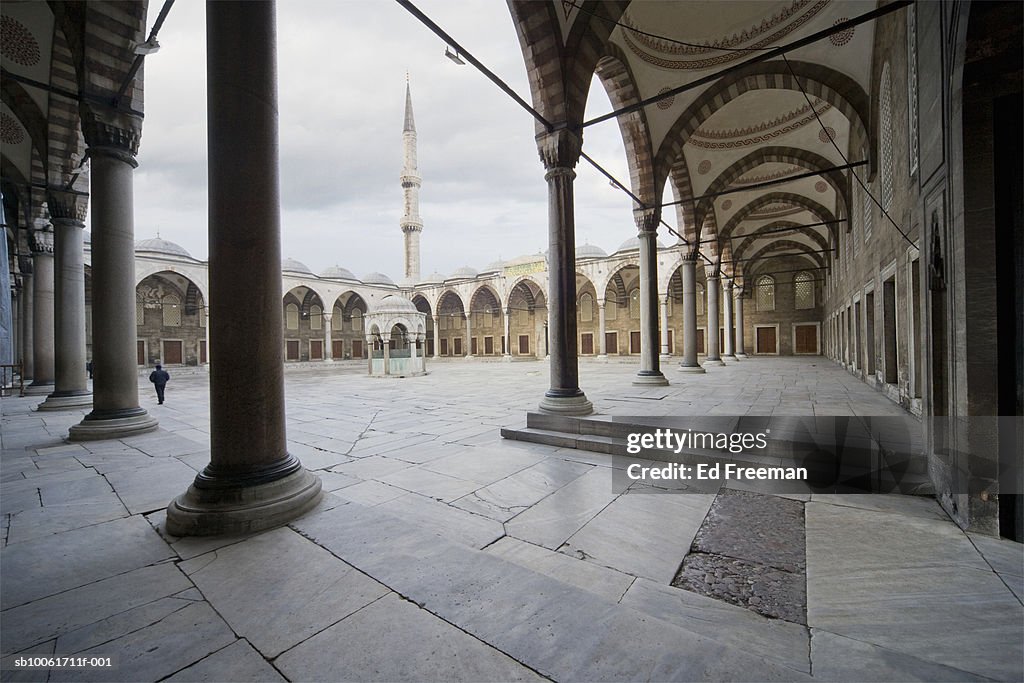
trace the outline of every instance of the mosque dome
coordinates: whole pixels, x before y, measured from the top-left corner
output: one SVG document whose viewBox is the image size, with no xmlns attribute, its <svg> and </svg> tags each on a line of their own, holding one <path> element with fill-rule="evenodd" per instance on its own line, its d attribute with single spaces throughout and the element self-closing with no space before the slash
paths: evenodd
<svg viewBox="0 0 1024 683">
<path fill-rule="evenodd" d="M 149 252 L 183 257 L 188 258 L 192 258 L 190 254 L 181 246 L 172 242 L 157 237 L 136 242 L 135 247 L 135 252 Z M 89 240 L 91 245 L 91 235 Z"/>
<path fill-rule="evenodd" d="M 463 279 L 474 278 L 478 275 L 478 271 L 467 266 L 464 266 L 454 271 L 448 279 Z"/>
<path fill-rule="evenodd" d="M 428 285 L 433 284 L 439 284 L 443 283 L 445 278 L 444 275 L 435 271 L 435 272 L 429 275 L 425 278 L 418 284 L 424 284 Z"/>
<path fill-rule="evenodd" d="M 282 261 L 282 271 L 285 271 L 303 274 L 314 275 L 314 273 L 304 264 L 294 259 L 287 258 Z"/>
<path fill-rule="evenodd" d="M 507 262 L 500 259 L 487 265 L 481 272 L 486 273 L 501 272 L 507 264 Z"/>
<path fill-rule="evenodd" d="M 390 285 L 395 286 L 394 281 L 386 275 L 378 272 L 373 272 L 366 275 L 362 278 L 362 282 L 368 284 Z"/>
<path fill-rule="evenodd" d="M 592 258 L 602 258 L 607 257 L 607 253 L 602 249 L 594 245 L 584 244 L 576 248 L 575 254 L 577 259 Z"/>
<path fill-rule="evenodd" d="M 326 269 L 321 273 L 320 277 L 327 278 L 357 280 L 356 276 L 351 271 L 336 265 Z"/>
<path fill-rule="evenodd" d="M 621 244 L 615 252 L 617 254 L 621 252 L 639 250 L 640 244 L 639 237 L 632 237 Z M 657 240 L 657 249 L 665 249 L 663 243 L 659 240 Z"/>
<path fill-rule="evenodd" d="M 407 298 L 394 294 L 384 296 L 371 313 L 417 313 L 419 312 L 414 303 Z"/>
</svg>

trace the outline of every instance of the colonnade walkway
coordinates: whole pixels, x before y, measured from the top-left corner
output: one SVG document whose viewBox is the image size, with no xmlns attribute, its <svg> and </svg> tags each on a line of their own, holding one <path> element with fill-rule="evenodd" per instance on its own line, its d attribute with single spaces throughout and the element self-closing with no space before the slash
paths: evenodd
<svg viewBox="0 0 1024 683">
<path fill-rule="evenodd" d="M 0 504 L 3 520 L 0 568 L 3 680 L 266 680 L 1001 680 L 1022 680 L 1024 561 L 1019 544 L 963 533 L 930 498 L 877 494 L 757 493 L 703 483 L 685 492 L 665 492 L 612 477 L 616 462 L 610 455 L 500 439 L 498 427 L 522 421 L 548 387 L 546 363 L 433 362 L 427 377 L 404 379 L 367 378 L 362 363 L 286 373 L 289 449 L 321 477 L 326 494 L 317 509 L 285 527 L 242 537 L 174 538 L 162 532 L 166 504 L 184 491 L 209 459 L 209 384 L 203 375 L 172 377 L 163 406 L 140 379 L 142 406 L 160 420 L 160 431 L 126 439 L 68 444 L 62 438 L 83 412 L 33 413 L 39 398 L 3 398 Z M 675 374 L 668 366 L 671 387 L 632 388 L 633 364 L 583 361 L 580 382 L 599 412 L 627 414 L 699 414 L 890 415 L 903 411 L 826 359 L 750 359 L 700 375 Z M 11 670 L 18 653 L 112 657 L 114 669 Z"/>
</svg>

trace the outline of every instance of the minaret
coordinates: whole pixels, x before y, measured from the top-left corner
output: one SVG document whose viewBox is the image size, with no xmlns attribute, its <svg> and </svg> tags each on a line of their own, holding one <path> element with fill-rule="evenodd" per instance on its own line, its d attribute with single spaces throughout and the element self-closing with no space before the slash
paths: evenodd
<svg viewBox="0 0 1024 683">
<path fill-rule="evenodd" d="M 400 224 L 404 237 L 404 275 L 406 284 L 414 284 L 420 281 L 420 236 L 423 226 L 419 213 L 419 190 L 421 182 L 417 166 L 416 135 L 409 83 L 407 74 L 407 84 L 404 127 L 403 132 L 404 161 L 401 177 L 404 198 L 404 211 Z"/>
</svg>

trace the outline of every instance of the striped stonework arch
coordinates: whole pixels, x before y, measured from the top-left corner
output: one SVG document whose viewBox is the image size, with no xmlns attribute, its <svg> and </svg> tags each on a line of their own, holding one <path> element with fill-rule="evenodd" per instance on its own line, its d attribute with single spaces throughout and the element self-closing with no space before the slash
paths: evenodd
<svg viewBox="0 0 1024 683">
<path fill-rule="evenodd" d="M 308 318 L 310 314 L 310 310 L 311 306 L 316 305 L 320 307 L 322 311 L 324 307 L 321 297 L 313 290 L 309 289 L 303 299 L 301 307 L 301 312 L 304 318 Z"/>
<path fill-rule="evenodd" d="M 64 97 L 49 97 L 49 150 L 48 175 L 50 184 L 65 185 L 72 179 L 70 172 L 82 158 L 85 147 L 79 124 L 79 109 L 77 103 Z M 73 92 L 77 90 L 72 55 L 62 31 L 57 27 L 54 32 L 51 58 L 50 79 L 51 84 Z M 75 180 L 74 188 L 79 191 L 89 191 L 89 174 L 81 174 Z"/>
<path fill-rule="evenodd" d="M 48 126 L 46 118 L 36 103 L 20 83 L 6 77 L 0 80 L 0 100 L 14 113 L 22 127 L 24 127 L 31 141 L 33 153 L 43 159 L 48 159 Z M 45 178 L 33 178 L 33 182 L 47 183 Z"/>
<path fill-rule="evenodd" d="M 678 231 L 689 244 L 696 244 L 700 239 L 700 224 L 697 220 L 695 214 L 695 205 L 692 200 L 694 196 L 687 162 L 684 155 L 679 155 L 671 167 L 670 174 L 671 187 L 676 206 Z M 656 182 L 656 187 L 661 187 L 661 184 Z"/>
<path fill-rule="evenodd" d="M 576 13 L 564 39 L 558 15 L 560 3 L 546 1 L 509 0 L 509 7 L 524 57 L 534 108 L 551 124 L 567 123 L 574 127 L 582 122 L 591 79 L 596 70 L 599 59 L 608 53 L 606 48 L 611 31 L 629 4 L 628 0 L 614 0 L 607 2 L 588 0 L 582 2 L 582 9 Z M 543 132 L 543 126 L 538 122 L 536 131 Z"/>
<path fill-rule="evenodd" d="M 793 147 L 771 146 L 756 149 L 735 162 L 723 171 L 708 187 L 705 194 L 714 194 L 726 190 L 738 179 L 761 164 L 770 163 L 784 163 L 814 171 L 831 168 L 834 164 L 824 157 L 812 151 Z M 848 183 L 842 171 L 833 170 L 821 172 L 821 177 L 833 188 L 842 205 L 847 208 L 845 213 L 849 213 Z M 714 202 L 715 197 L 708 197 L 698 202 L 695 213 L 698 220 L 710 209 Z"/>
<path fill-rule="evenodd" d="M 813 248 L 805 244 L 788 240 L 777 240 L 760 249 L 742 263 L 749 273 L 756 273 L 757 262 L 763 257 L 776 252 L 784 251 L 788 254 L 801 255 L 812 260 L 815 266 L 820 268 L 826 265 L 825 254 L 815 252 Z M 756 278 L 756 274 L 747 276 L 753 279 Z"/>
<path fill-rule="evenodd" d="M 851 78 L 826 66 L 793 60 L 789 61 L 800 82 L 794 78 L 784 61 L 771 60 L 746 67 L 726 76 L 704 91 L 679 117 L 662 140 L 655 157 L 655 179 L 666 178 L 676 159 L 681 156 L 683 147 L 691 135 L 714 113 L 745 92 L 761 89 L 782 89 L 800 92 L 802 88 L 810 96 L 826 101 L 842 112 L 864 139 L 869 139 L 869 98 L 863 88 Z M 870 160 L 873 176 L 875 160 L 873 154 Z"/>
<path fill-rule="evenodd" d="M 720 233 L 723 239 L 729 239 L 736 227 L 752 213 L 758 209 L 769 204 L 784 202 L 802 207 L 812 213 L 821 221 L 834 221 L 836 217 L 832 212 L 819 203 L 801 194 L 782 192 L 772 192 L 758 197 L 747 204 L 731 217 Z M 838 228 L 834 222 L 828 228 L 833 235 L 837 234 Z"/>
<path fill-rule="evenodd" d="M 526 303 L 529 310 L 533 311 L 536 307 L 545 305 L 544 292 L 543 288 L 528 276 L 521 276 L 508 290 L 509 294 L 505 303 L 507 308 L 513 308 L 513 300 L 518 297 Z"/>
<path fill-rule="evenodd" d="M 804 227 L 797 223 L 790 221 L 776 221 L 760 227 L 745 237 L 743 241 L 733 252 L 735 258 L 740 258 L 758 241 L 764 239 L 774 239 L 770 236 L 781 228 L 792 227 L 795 231 L 803 234 L 815 243 L 822 250 L 829 248 L 828 242 L 817 229 Z"/>
<path fill-rule="evenodd" d="M 489 306 L 492 313 L 497 313 L 500 309 L 500 298 L 492 287 L 486 284 L 479 287 L 471 294 L 469 310 L 472 312 L 480 312 L 486 310 Z"/>
<path fill-rule="evenodd" d="M 653 170 L 653 148 L 645 110 L 642 109 L 616 117 L 623 141 L 633 194 L 637 196 L 645 206 L 653 206 L 659 203 L 655 190 Z M 640 100 L 636 82 L 624 56 L 615 44 L 610 43 L 606 46 L 609 53 L 598 61 L 596 71 L 607 93 L 613 109 L 618 109 L 632 105 Z"/>
<path fill-rule="evenodd" d="M 447 289 L 440 297 L 438 301 L 437 310 L 437 314 L 454 313 L 459 313 L 466 316 L 468 309 L 459 293 L 452 289 Z"/>
</svg>

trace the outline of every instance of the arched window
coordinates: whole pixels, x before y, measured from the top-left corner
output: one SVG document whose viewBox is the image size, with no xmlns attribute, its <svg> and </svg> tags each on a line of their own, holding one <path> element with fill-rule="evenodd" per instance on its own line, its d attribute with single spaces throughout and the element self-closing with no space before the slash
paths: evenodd
<svg viewBox="0 0 1024 683">
<path fill-rule="evenodd" d="M 311 305 L 309 310 L 310 324 L 310 330 L 322 330 L 323 314 L 322 308 L 316 305 Z"/>
<path fill-rule="evenodd" d="M 638 288 L 631 290 L 629 297 L 629 314 L 631 319 L 640 319 L 640 292 Z"/>
<path fill-rule="evenodd" d="M 705 305 L 706 301 L 704 284 L 698 282 L 695 289 L 696 309 L 696 313 L 702 316 L 705 312 Z"/>
<path fill-rule="evenodd" d="M 606 301 L 606 321 L 615 321 L 617 318 L 617 313 L 618 305 L 617 301 L 613 298 L 607 298 Z"/>
<path fill-rule="evenodd" d="M 483 320 L 483 328 L 490 329 L 493 325 L 493 313 L 489 305 L 483 312 L 482 316 Z"/>
<path fill-rule="evenodd" d="M 809 309 L 815 307 L 815 297 L 813 277 L 809 273 L 801 272 L 794 277 L 795 309 Z"/>
<path fill-rule="evenodd" d="M 891 70 L 887 61 L 883 67 L 880 81 L 879 104 L 879 127 L 881 202 L 884 209 L 888 209 L 892 201 L 894 192 L 893 182 L 894 176 L 893 140 L 892 100 Z"/>
<path fill-rule="evenodd" d="M 579 305 L 580 317 L 581 322 L 593 322 L 593 299 L 592 295 L 588 293 L 581 294 Z"/>
<path fill-rule="evenodd" d="M 288 303 L 285 310 L 286 314 L 286 328 L 290 330 L 299 330 L 299 307 L 293 303 Z"/>
<path fill-rule="evenodd" d="M 352 327 L 353 331 L 357 332 L 361 332 L 363 329 L 363 314 L 361 310 L 355 309 L 351 313 Z"/>
<path fill-rule="evenodd" d="M 756 309 L 759 311 L 775 311 L 775 280 L 770 276 L 764 275 L 757 280 L 755 289 L 756 295 Z"/>
<path fill-rule="evenodd" d="M 916 38 L 916 7 L 912 4 L 907 7 L 906 30 L 907 34 L 908 94 L 908 135 L 909 161 L 908 172 L 911 176 L 917 171 L 919 151 L 918 142 L 918 82 Z"/>
<path fill-rule="evenodd" d="M 863 225 L 863 231 L 865 242 L 871 238 L 873 227 L 873 216 L 874 204 L 868 191 L 861 189 L 861 210 Z"/>
<path fill-rule="evenodd" d="M 439 318 L 439 330 L 447 330 L 449 326 L 449 317 L 446 315 L 440 315 Z"/>
<path fill-rule="evenodd" d="M 163 322 L 163 327 L 176 327 L 181 326 L 181 308 L 180 299 L 175 295 L 171 294 L 164 297 L 162 302 Z"/>
<path fill-rule="evenodd" d="M 344 321 L 344 317 L 341 309 L 335 308 L 334 313 L 331 320 L 331 326 L 332 330 L 339 331 L 343 330 Z"/>
<path fill-rule="evenodd" d="M 518 318 L 518 324 L 521 326 L 525 326 L 529 324 L 530 311 L 525 307 L 519 309 L 517 314 Z"/>
</svg>

